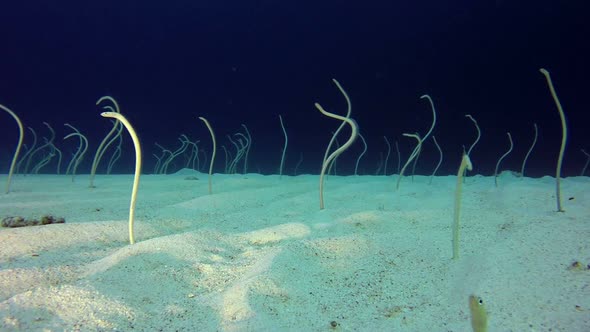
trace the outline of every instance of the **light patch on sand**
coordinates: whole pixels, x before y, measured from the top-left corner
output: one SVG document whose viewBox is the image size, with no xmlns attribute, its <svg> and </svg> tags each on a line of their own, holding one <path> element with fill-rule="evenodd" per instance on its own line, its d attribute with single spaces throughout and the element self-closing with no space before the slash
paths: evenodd
<svg viewBox="0 0 590 332">
<path fill-rule="evenodd" d="M 260 245 L 278 242 L 287 239 L 293 239 L 307 237 L 310 233 L 309 227 L 301 223 L 289 223 L 276 226 L 270 227 L 241 234 L 240 236 L 246 240 L 251 244 Z"/>
<path fill-rule="evenodd" d="M 6 326 L 11 326 L 17 330 L 31 330 L 32 326 L 27 325 L 31 321 L 36 322 L 35 326 L 43 326 L 48 330 L 58 330 L 76 328 L 85 330 L 112 329 L 118 327 L 111 320 L 121 321 L 134 318 L 133 310 L 120 302 L 109 299 L 97 291 L 70 285 L 58 286 L 60 287 L 39 288 L 19 294 L 0 304 L 0 311 L 2 320 Z"/>
<path fill-rule="evenodd" d="M 378 222 L 382 221 L 382 214 L 377 211 L 364 211 L 356 213 L 346 216 L 339 221 L 349 224 L 364 223 Z"/>
<path fill-rule="evenodd" d="M 330 269 L 339 268 L 346 268 L 350 266 L 351 262 L 366 255 L 370 251 L 371 245 L 367 239 L 351 235 L 341 236 L 343 237 L 331 238 L 324 238 L 306 241 L 304 241 L 305 246 L 311 251 L 311 254 L 320 258 L 319 262 L 325 265 L 325 268 Z"/>
<path fill-rule="evenodd" d="M 221 326 L 224 331 L 232 331 L 239 330 L 239 326 L 235 324 L 253 317 L 255 314 L 250 305 L 248 299 L 248 295 L 254 283 L 269 270 L 275 257 L 280 253 L 280 249 L 272 248 L 274 249 L 256 250 L 256 262 L 241 272 L 239 279 L 237 279 L 215 299 L 212 305 L 216 308 L 220 316 L 221 322 Z M 263 288 L 259 285 L 256 285 L 258 289 Z"/>
<path fill-rule="evenodd" d="M 142 241 L 132 245 L 128 245 L 119 249 L 111 254 L 101 259 L 95 261 L 87 265 L 82 276 L 86 277 L 103 272 L 119 264 L 130 257 L 148 253 L 162 252 L 180 259 L 196 260 L 202 257 L 206 256 L 204 252 L 207 246 L 204 243 L 204 239 L 202 234 L 184 233 L 183 234 L 173 235 Z M 210 255 L 215 258 L 215 252 Z M 212 235 L 212 238 L 217 237 Z"/>
</svg>

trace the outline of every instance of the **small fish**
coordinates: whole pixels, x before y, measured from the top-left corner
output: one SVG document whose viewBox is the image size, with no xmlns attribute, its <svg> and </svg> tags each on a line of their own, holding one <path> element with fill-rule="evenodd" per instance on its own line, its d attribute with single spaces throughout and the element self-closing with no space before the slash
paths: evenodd
<svg viewBox="0 0 590 332">
<path fill-rule="evenodd" d="M 471 322 L 472 328 L 474 332 L 487 332 L 487 315 L 483 301 L 480 297 L 473 295 L 469 295 L 469 306 L 471 314 Z"/>
</svg>

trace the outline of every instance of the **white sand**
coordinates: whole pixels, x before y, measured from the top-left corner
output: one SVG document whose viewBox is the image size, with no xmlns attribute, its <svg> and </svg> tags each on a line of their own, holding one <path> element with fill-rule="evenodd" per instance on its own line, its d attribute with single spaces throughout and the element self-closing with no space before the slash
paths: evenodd
<svg viewBox="0 0 590 332">
<path fill-rule="evenodd" d="M 95 189 L 88 189 L 88 176 L 78 176 L 74 183 L 66 176 L 16 176 L 9 195 L 0 195 L 0 216 L 38 217 L 44 214 L 67 218 L 63 224 L 0 230 L 0 326 L 2 331 L 95 331 L 426 331 L 470 331 L 468 296 L 475 293 L 484 299 L 488 313 L 490 331 L 590 331 L 590 271 L 567 268 L 576 260 L 585 265 L 590 264 L 590 178 L 569 178 L 562 181 L 565 213 L 556 213 L 554 178 L 520 179 L 505 173 L 499 180 L 499 187 L 495 189 L 492 177 L 470 177 L 463 188 L 463 201 L 460 258 L 452 261 L 451 233 L 455 177 L 437 177 L 430 186 L 427 177 L 403 178 L 400 190 L 395 190 L 396 177 L 330 177 L 326 184 L 326 210 L 319 211 L 317 176 L 214 175 L 214 195 L 207 195 L 207 175 L 184 171 L 174 175 L 162 176 L 144 175 L 141 179 L 136 215 L 134 246 L 128 244 L 127 220 L 132 176 L 97 176 Z M 186 175 L 197 175 L 200 180 L 185 180 Z"/>
</svg>

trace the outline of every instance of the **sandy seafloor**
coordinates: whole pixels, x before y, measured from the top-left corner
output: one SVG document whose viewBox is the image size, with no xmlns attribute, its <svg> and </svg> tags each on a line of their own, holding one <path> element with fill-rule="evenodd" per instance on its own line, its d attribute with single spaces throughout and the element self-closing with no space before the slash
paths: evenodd
<svg viewBox="0 0 590 332">
<path fill-rule="evenodd" d="M 10 195 L 0 195 L 0 217 L 20 215 L 29 218 L 49 214 L 65 218 L 67 223 L 0 230 L 0 330 L 6 331 L 471 331 L 468 296 L 475 293 L 485 301 L 490 331 L 590 331 L 590 270 L 569 268 L 574 261 L 590 265 L 590 177 L 565 178 L 562 182 L 564 213 L 556 213 L 555 180 L 549 177 L 538 179 L 518 178 L 504 172 L 496 189 L 492 177 L 470 176 L 463 187 L 460 258 L 452 261 L 451 228 L 456 177 L 435 177 L 430 185 L 428 177 L 403 178 L 399 191 L 395 189 L 396 176 L 332 176 L 327 179 L 325 192 L 326 210 L 318 209 L 318 176 L 213 175 L 213 195 L 207 192 L 207 175 L 185 170 L 173 175 L 142 175 L 136 211 L 134 246 L 128 243 L 128 214 L 132 175 L 98 175 L 93 189 L 88 188 L 88 175 L 77 176 L 74 183 L 69 176 L 15 176 Z M 185 179 L 193 174 L 198 180 Z M 7 177 L 0 176 L 3 186 Z"/>
</svg>

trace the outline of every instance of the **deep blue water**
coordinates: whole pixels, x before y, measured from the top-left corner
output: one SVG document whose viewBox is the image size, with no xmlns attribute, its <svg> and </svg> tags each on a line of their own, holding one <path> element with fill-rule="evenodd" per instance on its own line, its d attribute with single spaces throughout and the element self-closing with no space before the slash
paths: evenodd
<svg viewBox="0 0 590 332">
<path fill-rule="evenodd" d="M 526 173 L 532 176 L 553 175 L 561 136 L 559 117 L 539 67 L 548 68 L 568 118 L 570 133 L 563 174 L 578 175 L 586 160 L 580 149 L 590 150 L 587 121 L 590 62 L 588 13 L 590 4 L 583 0 L 563 1 L 433 1 L 193 1 L 34 1 L 4 2 L 0 9 L 0 103 L 14 110 L 40 137 L 48 135 L 42 123 L 49 122 L 57 131 L 57 144 L 68 157 L 76 144 L 60 140 L 69 132 L 62 124 L 67 122 L 79 128 L 91 140 L 91 151 L 79 172 L 88 173 L 91 156 L 110 125 L 93 103 L 104 94 L 118 99 L 121 109 L 139 132 L 144 150 L 146 173 L 153 168 L 156 141 L 174 150 L 182 132 L 209 149 L 209 134 L 196 116 L 206 116 L 215 128 L 219 143 L 231 147 L 224 136 L 240 130 L 242 122 L 250 128 L 253 141 L 249 170 L 275 174 L 279 165 L 283 139 L 277 115 L 282 114 L 290 137 L 285 172 L 290 173 L 302 152 L 304 159 L 300 172 L 318 173 L 326 144 L 339 122 L 322 116 L 312 105 L 319 101 L 326 109 L 343 114 L 347 105 L 330 79 L 337 78 L 352 98 L 352 117 L 357 121 L 370 147 L 360 167 L 363 174 L 373 174 L 385 147 L 383 136 L 399 143 L 404 161 L 416 142 L 400 135 L 405 132 L 425 134 L 432 120 L 429 105 L 418 97 L 429 93 L 438 109 L 438 121 L 434 133 L 446 155 L 440 174 L 456 173 L 463 145 L 470 146 L 476 132 L 464 115 L 471 114 L 478 120 L 484 135 L 471 155 L 477 173 L 490 174 L 509 144 L 505 133 L 510 131 L 515 143 L 514 151 L 503 163 L 503 168 L 518 170 L 533 136 L 533 123 L 539 124 L 539 141 L 530 158 Z M 0 172 L 6 173 L 16 138 L 16 129 L 11 118 L 0 114 Z M 429 175 L 439 158 L 431 140 L 426 142 L 416 172 Z M 338 160 L 338 173 L 350 174 L 362 145 L 356 144 Z M 133 154 L 129 136 L 125 136 L 124 156 L 117 171 L 132 172 Z M 396 172 L 396 159 L 391 156 L 388 173 Z M 224 169 L 221 158 L 215 170 Z M 347 129 L 339 141 L 346 141 Z"/>
</svg>

